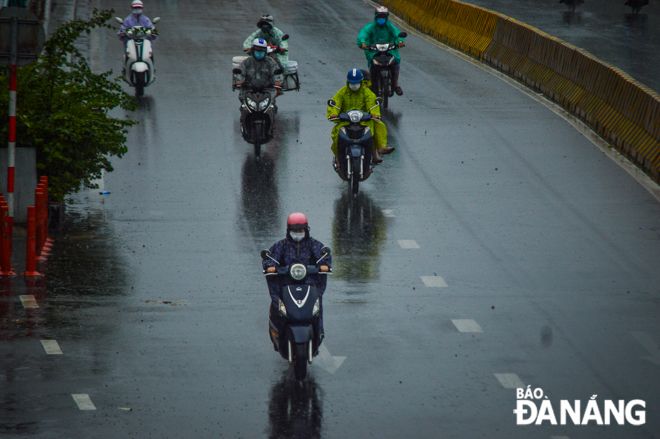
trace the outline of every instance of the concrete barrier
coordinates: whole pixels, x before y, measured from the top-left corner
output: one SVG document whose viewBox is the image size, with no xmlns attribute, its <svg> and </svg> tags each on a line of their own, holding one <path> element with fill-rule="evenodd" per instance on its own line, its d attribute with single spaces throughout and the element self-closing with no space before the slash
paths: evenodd
<svg viewBox="0 0 660 439">
<path fill-rule="evenodd" d="M 413 27 L 437 39 L 498 69 L 537 90 L 582 120 L 654 179 L 660 183 L 660 95 L 639 83 L 622 71 L 599 60 L 590 54 L 523 23 L 489 10 L 451 0 L 379 0 L 382 4 Z"/>
</svg>

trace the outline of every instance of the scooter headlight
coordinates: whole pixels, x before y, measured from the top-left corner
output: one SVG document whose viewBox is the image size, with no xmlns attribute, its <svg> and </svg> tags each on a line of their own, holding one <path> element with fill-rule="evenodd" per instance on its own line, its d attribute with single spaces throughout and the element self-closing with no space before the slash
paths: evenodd
<svg viewBox="0 0 660 439">
<path fill-rule="evenodd" d="M 320 311 L 320 298 L 317 298 L 317 299 L 313 307 L 312 313 L 314 316 L 317 315 Z"/>
<path fill-rule="evenodd" d="M 378 51 L 383 52 L 388 50 L 389 48 L 389 43 L 387 44 L 376 44 L 376 47 Z"/>
<path fill-rule="evenodd" d="M 260 102 L 258 106 L 259 111 L 263 111 L 269 106 L 270 102 L 270 98 L 266 98 L 266 99 Z"/>
<path fill-rule="evenodd" d="M 348 112 L 349 120 L 350 118 L 351 123 L 358 123 L 362 119 L 363 113 L 360 111 L 354 110 Z"/>
<path fill-rule="evenodd" d="M 290 270 L 290 274 L 293 279 L 297 281 L 304 279 L 307 273 L 306 266 L 302 264 L 293 264 Z"/>
<path fill-rule="evenodd" d="M 280 300 L 279 303 L 279 310 L 280 314 L 281 314 L 285 316 L 287 315 L 286 309 L 283 301 Z"/>
<path fill-rule="evenodd" d="M 246 98 L 246 101 L 249 108 L 255 111 L 257 110 L 257 106 L 256 102 L 249 98 Z"/>
</svg>

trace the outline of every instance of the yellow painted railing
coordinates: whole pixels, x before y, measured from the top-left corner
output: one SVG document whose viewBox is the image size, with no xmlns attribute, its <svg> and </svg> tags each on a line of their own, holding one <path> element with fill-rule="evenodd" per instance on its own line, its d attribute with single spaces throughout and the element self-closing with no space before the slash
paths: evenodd
<svg viewBox="0 0 660 439">
<path fill-rule="evenodd" d="M 479 7 L 450 0 L 379 0 L 393 13 L 417 29 L 444 43 L 470 55 L 504 72 L 537 90 L 581 119 L 630 159 L 641 167 L 656 181 L 660 181 L 660 95 L 642 85 L 620 70 L 597 59 L 590 54 L 525 24 L 500 14 Z"/>
</svg>

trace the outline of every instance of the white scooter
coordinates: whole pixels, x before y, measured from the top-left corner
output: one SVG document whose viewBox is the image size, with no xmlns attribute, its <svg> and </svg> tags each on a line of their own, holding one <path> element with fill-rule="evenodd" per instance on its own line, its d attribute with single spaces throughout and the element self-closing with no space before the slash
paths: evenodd
<svg viewBox="0 0 660 439">
<path fill-rule="evenodd" d="M 155 73 L 152 49 L 152 44 L 148 37 L 157 35 L 156 29 L 148 29 L 141 26 L 135 26 L 126 30 L 125 34 L 128 39 L 126 43 L 126 49 L 124 61 L 123 78 L 131 87 L 135 87 L 137 97 L 143 96 L 144 88 L 155 81 Z M 155 17 L 152 22 L 155 24 L 160 21 L 160 17 Z M 118 17 L 114 17 L 118 22 L 123 24 L 123 20 Z"/>
</svg>

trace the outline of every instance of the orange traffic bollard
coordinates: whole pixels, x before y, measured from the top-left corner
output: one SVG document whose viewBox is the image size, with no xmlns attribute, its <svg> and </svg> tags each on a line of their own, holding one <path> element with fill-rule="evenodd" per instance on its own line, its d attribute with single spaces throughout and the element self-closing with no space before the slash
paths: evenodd
<svg viewBox="0 0 660 439">
<path fill-rule="evenodd" d="M 11 276 L 15 275 L 11 267 L 11 227 L 12 225 L 9 216 L 9 209 L 6 201 L 2 201 L 0 204 L 0 234 L 2 234 L 2 245 L 0 248 L 0 275 L 5 276 Z"/>
<path fill-rule="evenodd" d="M 26 267 L 26 271 L 22 274 L 26 276 L 40 276 L 41 274 L 36 271 L 37 241 L 36 231 L 37 227 L 37 208 L 31 205 L 28 209 L 27 245 Z"/>
</svg>

